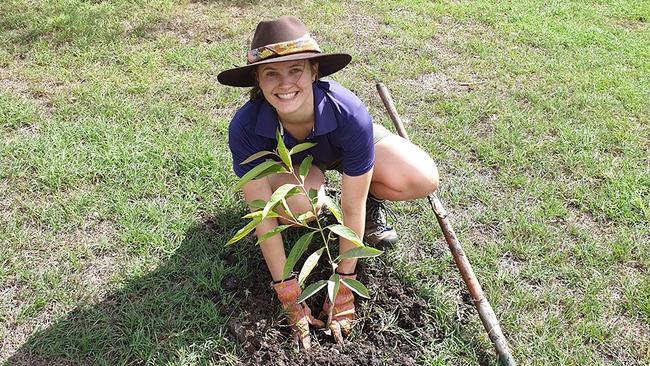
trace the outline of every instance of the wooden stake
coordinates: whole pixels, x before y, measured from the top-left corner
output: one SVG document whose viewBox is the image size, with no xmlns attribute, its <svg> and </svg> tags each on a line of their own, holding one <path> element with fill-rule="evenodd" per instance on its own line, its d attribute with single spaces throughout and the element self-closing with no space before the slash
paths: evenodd
<svg viewBox="0 0 650 366">
<path fill-rule="evenodd" d="M 516 364 L 510 352 L 506 339 L 503 334 L 497 318 L 483 291 L 481 286 L 476 277 L 469 262 L 451 225 L 447 219 L 447 213 L 436 194 L 433 193 L 427 197 L 449 247 L 455 262 L 468 289 L 483 325 L 489 336 L 497 352 L 500 362 L 506 366 L 515 366 Z M 392 121 L 401 137 L 409 139 L 402 122 L 397 112 L 392 99 L 387 89 L 383 83 L 377 83 L 376 87 Z"/>
</svg>

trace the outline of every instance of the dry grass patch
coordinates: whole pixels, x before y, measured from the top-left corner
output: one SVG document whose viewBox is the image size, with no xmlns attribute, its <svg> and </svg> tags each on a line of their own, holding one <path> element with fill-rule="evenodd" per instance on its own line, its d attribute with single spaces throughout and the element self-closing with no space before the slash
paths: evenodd
<svg viewBox="0 0 650 366">
<path fill-rule="evenodd" d="M 220 41 L 228 37 L 222 26 L 205 12 L 211 8 L 200 2 L 188 3 L 185 7 L 175 9 L 174 13 L 169 18 L 152 25 L 143 31 L 145 36 L 153 38 L 170 35 L 176 38 L 180 43 L 185 45 L 194 43 L 207 44 Z M 125 33 L 129 34 L 137 30 L 138 25 L 134 20 L 123 23 Z M 224 11 L 228 12 L 227 7 Z"/>
<path fill-rule="evenodd" d="M 46 72 L 43 72 L 27 76 L 18 71 L 21 68 L 26 68 L 19 63 L 13 66 L 4 68 L 0 66 L 0 89 L 7 91 L 14 95 L 18 96 L 26 101 L 35 105 L 38 109 L 38 113 L 47 118 L 52 116 L 54 112 L 54 99 L 56 95 L 68 94 L 73 85 L 48 77 Z"/>
</svg>

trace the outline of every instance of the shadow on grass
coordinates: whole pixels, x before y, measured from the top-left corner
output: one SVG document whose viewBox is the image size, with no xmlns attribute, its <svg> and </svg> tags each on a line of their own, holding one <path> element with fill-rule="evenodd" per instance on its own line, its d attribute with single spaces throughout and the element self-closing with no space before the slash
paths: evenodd
<svg viewBox="0 0 650 366">
<path fill-rule="evenodd" d="M 315 349 L 307 356 L 294 352 L 291 348 L 288 330 L 280 325 L 279 307 L 269 285 L 271 280 L 258 248 L 247 242 L 228 249 L 223 245 L 234 232 L 233 228 L 243 225 L 238 211 L 209 219 L 188 229 L 182 243 L 171 257 L 151 273 L 129 280 L 122 288 L 110 294 L 100 303 L 79 307 L 47 328 L 32 335 L 24 345 L 8 359 L 7 365 L 51 365 L 216 364 L 253 364 L 281 362 L 298 365 L 317 364 L 363 364 L 389 360 L 393 364 L 413 365 L 420 361 L 423 349 L 451 336 L 470 350 L 474 350 L 480 365 L 493 365 L 490 350 L 482 350 L 475 335 L 454 326 L 454 320 L 432 315 L 432 309 L 411 286 L 407 286 L 381 259 L 361 263 L 359 279 L 376 293 L 372 301 L 357 301 L 359 321 L 351 338 L 356 347 L 342 347 L 333 343 L 331 337 L 319 332 L 314 332 Z M 310 308 L 319 310 L 324 294 L 311 299 Z M 292 232 L 287 241 L 295 240 L 300 233 Z M 315 277 L 328 275 L 320 272 Z"/>
<path fill-rule="evenodd" d="M 230 250 L 223 245 L 234 232 L 223 228 L 232 228 L 239 220 L 238 212 L 208 220 L 189 229 L 182 243 L 172 256 L 155 270 L 140 277 L 130 279 L 121 289 L 108 295 L 101 303 L 79 307 L 47 328 L 32 335 L 28 340 L 8 361 L 8 365 L 38 365 L 101 364 L 110 365 L 133 364 L 159 364 L 208 363 L 222 361 L 224 357 L 233 359 L 237 352 L 235 343 L 227 339 L 226 324 L 233 310 L 237 308 L 237 299 L 223 288 L 222 281 L 225 276 L 236 276 L 241 278 L 242 273 L 267 273 L 256 248 L 249 245 L 240 245 L 237 250 Z"/>
</svg>

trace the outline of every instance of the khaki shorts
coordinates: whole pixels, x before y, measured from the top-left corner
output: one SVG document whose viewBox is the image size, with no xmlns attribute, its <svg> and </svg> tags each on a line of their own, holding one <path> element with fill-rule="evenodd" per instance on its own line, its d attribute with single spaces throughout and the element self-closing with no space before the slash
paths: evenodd
<svg viewBox="0 0 650 366">
<path fill-rule="evenodd" d="M 389 131 L 383 126 L 375 123 L 373 123 L 373 142 L 375 146 L 380 140 L 393 134 Z M 328 170 L 335 170 L 342 173 L 341 161 L 338 161 L 328 165 L 325 163 L 317 163 L 315 164 L 323 173 Z"/>
</svg>

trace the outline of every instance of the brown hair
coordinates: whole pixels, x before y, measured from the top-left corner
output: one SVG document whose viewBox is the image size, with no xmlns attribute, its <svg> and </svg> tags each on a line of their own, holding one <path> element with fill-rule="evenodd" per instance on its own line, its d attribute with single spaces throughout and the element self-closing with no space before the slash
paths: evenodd
<svg viewBox="0 0 650 366">
<path fill-rule="evenodd" d="M 250 101 L 254 101 L 261 98 L 264 98 L 263 94 L 259 86 L 259 83 L 257 74 L 257 70 L 259 66 L 257 67 L 256 67 L 252 70 L 254 85 L 249 92 L 249 99 Z M 318 63 L 318 61 L 314 59 L 308 59 L 310 66 L 314 66 L 313 65 Z M 317 70 L 316 81 L 320 80 L 319 79 L 319 75 Z"/>
</svg>

